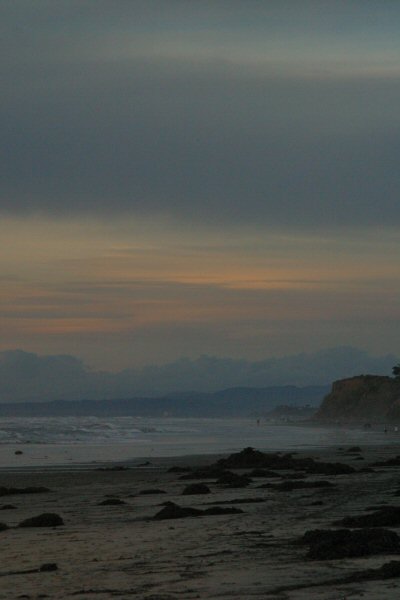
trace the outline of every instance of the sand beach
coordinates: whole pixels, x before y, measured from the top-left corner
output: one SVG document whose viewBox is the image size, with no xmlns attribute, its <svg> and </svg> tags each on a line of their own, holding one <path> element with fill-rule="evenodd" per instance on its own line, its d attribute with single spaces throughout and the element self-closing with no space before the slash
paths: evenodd
<svg viewBox="0 0 400 600">
<path fill-rule="evenodd" d="M 234 478 L 221 483 L 208 466 L 215 465 L 220 456 L 193 456 L 133 461 L 128 468 L 110 464 L 104 468 L 4 470 L 0 473 L 0 521 L 9 527 L 0 533 L 0 599 L 74 598 L 79 599 L 135 598 L 139 600 L 250 599 L 308 599 L 341 600 L 345 598 L 394 599 L 400 592 L 400 577 L 381 578 L 380 567 L 400 558 L 397 548 L 381 551 L 375 548 L 368 555 L 317 559 L 309 557 L 310 547 L 298 543 L 307 530 L 338 530 L 337 520 L 373 513 L 387 507 L 400 507 L 398 466 L 369 466 L 377 461 L 384 462 L 396 456 L 396 445 L 355 449 L 337 448 L 292 454 L 292 459 L 312 458 L 316 463 L 339 463 L 352 467 L 355 472 L 336 474 L 313 473 L 306 469 L 275 469 L 276 477 L 249 469 L 228 469 Z M 21 521 L 44 513 L 58 514 L 64 522 L 62 526 L 18 527 Z M 174 506 L 199 510 L 198 514 L 176 518 L 154 518 L 161 511 Z M 182 493 L 190 486 L 201 483 L 208 487 L 209 493 L 195 493 Z M 386 531 L 398 532 L 395 515 Z M 211 514 L 216 506 L 228 514 Z M 204 470 L 196 475 L 194 468 Z M 358 532 L 361 528 L 346 528 Z"/>
</svg>

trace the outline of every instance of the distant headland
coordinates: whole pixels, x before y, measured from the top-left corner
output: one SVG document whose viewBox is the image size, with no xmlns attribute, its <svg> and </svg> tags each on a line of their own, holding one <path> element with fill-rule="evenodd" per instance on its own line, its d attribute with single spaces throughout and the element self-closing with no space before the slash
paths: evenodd
<svg viewBox="0 0 400 600">
<path fill-rule="evenodd" d="M 320 422 L 386 422 L 391 423 L 400 421 L 400 365 L 396 365 L 393 369 L 393 377 L 373 375 L 361 375 L 336 381 L 332 385 L 331 392 L 324 399 L 319 409 L 313 418 Z"/>
</svg>

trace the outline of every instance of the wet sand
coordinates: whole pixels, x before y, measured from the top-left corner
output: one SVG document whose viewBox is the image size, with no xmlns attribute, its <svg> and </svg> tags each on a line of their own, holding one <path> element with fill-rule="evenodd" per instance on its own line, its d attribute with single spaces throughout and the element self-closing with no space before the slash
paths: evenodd
<svg viewBox="0 0 400 600">
<path fill-rule="evenodd" d="M 271 479 L 253 478 L 249 486 L 242 488 L 227 488 L 215 483 L 215 478 L 203 479 L 212 491 L 207 495 L 181 495 L 188 482 L 180 479 L 182 474 L 167 472 L 171 465 L 194 466 L 214 463 L 216 456 L 150 459 L 151 464 L 126 470 L 40 470 L 0 472 L 0 487 L 46 486 L 51 492 L 0 496 L 0 507 L 11 504 L 17 508 L 0 510 L 0 521 L 12 527 L 0 533 L 0 599 L 74 598 L 79 599 L 134 598 L 139 600 L 246 599 L 299 599 L 341 600 L 345 598 L 392 599 L 400 597 L 400 578 L 352 583 L 327 583 L 370 568 L 377 568 L 391 560 L 400 560 L 400 556 L 382 554 L 370 557 L 327 560 L 307 559 L 307 548 L 294 542 L 307 530 L 332 528 L 332 522 L 345 516 L 363 514 L 368 507 L 386 503 L 400 506 L 400 498 L 392 495 L 400 486 L 400 467 L 381 467 L 372 472 L 330 476 L 322 475 L 306 475 L 308 481 L 330 480 L 334 487 L 285 491 L 258 487 Z M 299 452 L 296 457 L 310 456 L 327 461 L 346 463 L 360 471 L 374 461 L 395 457 L 399 451 L 394 445 L 385 447 L 361 447 L 362 460 L 337 448 L 309 453 Z M 204 509 L 217 505 L 223 507 L 236 506 L 244 512 L 236 514 L 213 515 L 158 521 L 153 519 L 164 501 L 172 501 L 180 506 Z M 62 527 L 12 528 L 22 520 L 45 512 L 58 514 L 65 520 Z M 37 569 L 44 563 L 57 563 L 57 571 L 26 573 L 22 572 Z M 103 501 L 115 497 L 124 501 L 119 505 L 99 505 Z M 148 489 L 161 490 L 166 493 L 140 494 Z M 291 475 L 289 470 L 280 475 Z"/>
</svg>

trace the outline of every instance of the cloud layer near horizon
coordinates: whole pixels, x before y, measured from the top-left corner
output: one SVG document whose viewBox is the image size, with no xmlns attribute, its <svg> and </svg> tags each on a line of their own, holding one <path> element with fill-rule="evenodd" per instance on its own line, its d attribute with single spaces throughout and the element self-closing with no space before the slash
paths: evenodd
<svg viewBox="0 0 400 600">
<path fill-rule="evenodd" d="M 0 225 L 0 234 L 5 247 L 13 249 L 0 257 L 2 280 L 0 303 L 2 314 L 2 334 L 0 349 L 16 347 L 43 353 L 69 353 L 77 355 L 94 367 L 117 370 L 125 367 L 165 362 L 179 356 L 195 357 L 205 353 L 255 360 L 268 356 L 315 350 L 334 344 L 355 343 L 374 352 L 396 352 L 398 347 L 398 282 L 398 243 L 396 234 L 366 238 L 352 234 L 339 237 L 302 236 L 238 232 L 231 239 L 227 232 L 193 231 L 180 232 L 143 223 L 125 222 L 116 227 L 91 222 L 19 221 L 5 219 Z"/>
<path fill-rule="evenodd" d="M 356 348 L 334 348 L 311 354 L 301 354 L 258 361 L 237 360 L 210 356 L 202 356 L 195 360 L 185 358 L 159 366 L 148 366 L 142 369 L 126 369 L 117 373 L 90 370 L 76 357 L 65 355 L 42 356 L 17 350 L 0 352 L 0 394 L 2 402 L 41 401 L 91 399 L 112 399 L 162 395 L 178 392 L 210 392 L 236 386 L 263 387 L 282 385 L 328 385 L 334 380 L 349 376 L 366 373 L 390 375 L 392 366 L 398 362 L 393 355 L 374 357 Z"/>
</svg>

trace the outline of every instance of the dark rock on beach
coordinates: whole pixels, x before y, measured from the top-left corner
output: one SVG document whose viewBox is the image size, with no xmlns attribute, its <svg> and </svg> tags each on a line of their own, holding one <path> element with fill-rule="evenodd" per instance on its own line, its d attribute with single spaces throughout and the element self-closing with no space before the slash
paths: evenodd
<svg viewBox="0 0 400 600">
<path fill-rule="evenodd" d="M 241 475 L 227 471 L 217 479 L 216 483 L 231 488 L 241 488 L 246 487 L 252 482 L 251 478 L 246 475 Z"/>
<path fill-rule="evenodd" d="M 9 529 L 8 525 L 7 525 L 4 523 L 0 522 L 0 532 Z"/>
<path fill-rule="evenodd" d="M 303 544 L 309 545 L 308 557 L 312 559 L 323 560 L 366 556 L 383 553 L 400 553 L 400 539 L 397 533 L 384 529 L 365 529 L 354 531 L 349 529 L 329 530 L 317 530 L 307 531 L 299 541 Z"/>
<path fill-rule="evenodd" d="M 269 484 L 269 488 L 270 487 L 279 491 L 291 491 L 300 489 L 317 488 L 315 489 L 335 487 L 333 483 L 325 480 L 313 481 L 297 481 L 286 480 L 281 483 L 275 484 Z"/>
<path fill-rule="evenodd" d="M 164 507 L 154 517 L 155 520 L 174 519 L 192 517 L 201 515 L 203 511 L 194 508 L 188 507 L 182 507 L 172 502 L 167 502 Z"/>
<path fill-rule="evenodd" d="M 260 468 L 256 468 L 252 470 L 252 471 L 248 473 L 249 477 L 256 478 L 277 478 L 281 476 L 276 472 L 265 469 Z"/>
<path fill-rule="evenodd" d="M 348 465 L 340 463 L 329 463 L 315 460 L 312 458 L 293 458 L 292 454 L 287 454 L 275 453 L 267 454 L 249 447 L 238 453 L 233 454 L 226 458 L 218 460 L 217 465 L 226 469 L 243 469 L 262 468 L 282 470 L 302 470 L 312 474 L 334 475 L 349 474 L 354 473 L 355 469 Z"/>
<path fill-rule="evenodd" d="M 400 455 L 397 455 L 396 457 L 389 459 L 385 461 L 380 461 L 373 463 L 372 464 L 373 467 L 395 467 L 400 466 Z"/>
<path fill-rule="evenodd" d="M 113 465 L 115 466 L 100 467 L 97 469 L 95 470 L 102 471 L 109 471 L 113 472 L 118 471 L 125 471 L 129 470 L 129 467 L 122 465 Z"/>
<path fill-rule="evenodd" d="M 222 468 L 229 469 L 233 468 L 242 469 L 263 468 L 267 468 L 272 465 L 277 466 L 281 461 L 280 453 L 271 454 L 267 454 L 250 447 L 248 447 L 240 452 L 232 454 L 226 458 L 221 459 L 216 463 Z"/>
<path fill-rule="evenodd" d="M 1 486 L 0 489 L 0 496 L 4 496 L 22 494 L 27 494 L 44 493 L 52 491 L 46 487 L 41 487 L 33 486 L 22 488 L 17 488 L 11 487 L 9 488 Z"/>
<path fill-rule="evenodd" d="M 194 483 L 187 486 L 186 486 L 182 493 L 182 495 L 188 495 L 205 494 L 209 494 L 211 491 L 209 487 L 206 484 L 202 483 Z"/>
<path fill-rule="evenodd" d="M 197 469 L 194 469 L 183 475 L 179 478 L 180 480 L 203 479 L 215 479 L 221 477 L 227 472 L 227 470 L 215 465 L 210 466 Z"/>
<path fill-rule="evenodd" d="M 259 503 L 263 503 L 267 501 L 267 498 L 263 497 L 255 497 L 251 498 L 236 498 L 228 500 L 218 501 L 216 501 L 204 503 L 209 505 L 211 504 L 215 505 L 216 504 L 222 505 L 231 504 L 246 504 Z"/>
<path fill-rule="evenodd" d="M 126 504 L 126 502 L 118 498 L 109 498 L 105 500 L 100 502 L 98 505 L 101 506 L 105 506 L 122 505 Z"/>
<path fill-rule="evenodd" d="M 318 474 L 331 476 L 338 475 L 351 474 L 357 472 L 354 468 L 349 465 L 341 463 L 332 463 L 315 461 L 312 459 L 297 459 L 304 464 L 303 468 L 310 474 Z"/>
<path fill-rule="evenodd" d="M 44 513 L 37 516 L 26 519 L 19 523 L 18 527 L 22 528 L 29 527 L 55 527 L 64 525 L 63 519 L 59 515 L 55 513 Z"/>
<path fill-rule="evenodd" d="M 185 473 L 191 471 L 191 468 L 189 467 L 175 466 L 173 466 L 169 468 L 167 472 L 170 473 Z"/>
<path fill-rule="evenodd" d="M 192 517 L 229 514 L 238 514 L 244 512 L 240 509 L 234 508 L 222 508 L 217 506 L 204 510 L 197 509 L 190 507 L 182 507 L 172 502 L 167 502 L 162 510 L 157 513 L 153 518 L 156 520 L 173 519 Z"/>
<path fill-rule="evenodd" d="M 41 565 L 39 569 L 40 572 L 49 572 L 58 570 L 58 567 L 56 563 L 45 563 Z"/>
<path fill-rule="evenodd" d="M 395 527 L 400 525 L 400 507 L 392 507 L 388 506 L 369 514 L 350 517 L 346 517 L 334 523 L 336 525 L 355 528 L 372 527 L 384 527 L 389 526 Z"/>
<path fill-rule="evenodd" d="M 380 568 L 376 569 L 369 569 L 364 572 L 362 578 L 364 580 L 371 580 L 388 579 L 396 577 L 400 577 L 400 561 L 392 561 L 383 564 Z M 356 580 L 353 576 L 353 581 Z"/>
<path fill-rule="evenodd" d="M 12 510 L 17 509 L 17 507 L 11 504 L 5 504 L 0 507 L 0 510 Z"/>
<path fill-rule="evenodd" d="M 292 480 L 296 479 L 296 480 L 300 479 L 304 479 L 308 476 L 307 475 L 306 473 L 298 472 L 292 472 L 289 474 L 290 473 L 283 474 L 281 475 L 282 479 L 288 479 Z"/>
<path fill-rule="evenodd" d="M 321 582 L 318 581 L 310 583 L 281 586 L 273 590 L 274 593 L 279 594 L 289 591 L 298 591 L 302 589 L 324 586 L 340 586 L 353 583 L 360 583 L 370 581 L 377 581 L 390 579 L 400 577 L 400 561 L 390 561 L 375 569 L 370 568 L 352 573 L 348 576 L 325 580 Z M 360 596 L 364 596 L 364 592 L 361 592 Z M 343 596 L 343 600 L 345 600 L 345 596 Z"/>
</svg>

